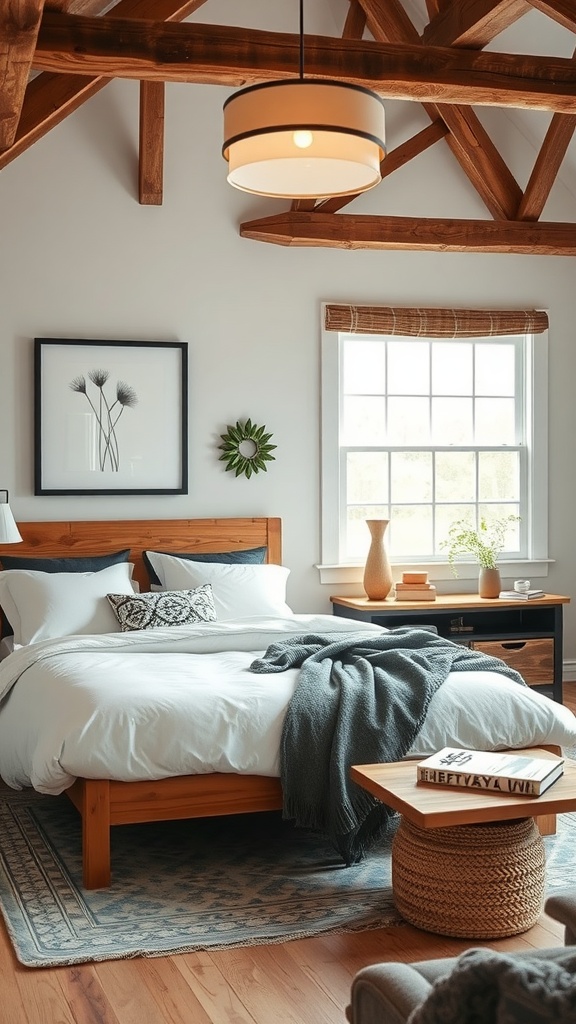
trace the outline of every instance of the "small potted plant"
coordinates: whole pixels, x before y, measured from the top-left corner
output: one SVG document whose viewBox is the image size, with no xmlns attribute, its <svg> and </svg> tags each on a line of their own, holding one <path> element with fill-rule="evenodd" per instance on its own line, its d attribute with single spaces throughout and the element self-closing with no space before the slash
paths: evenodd
<svg viewBox="0 0 576 1024">
<path fill-rule="evenodd" d="M 454 576 L 458 576 L 456 558 L 460 555 L 470 555 L 480 565 L 479 580 L 479 596 L 485 598 L 498 598 L 501 588 L 500 574 L 497 564 L 498 556 L 505 546 L 506 536 L 511 524 L 519 521 L 519 517 L 513 514 L 489 521 L 482 516 L 476 529 L 467 519 L 461 519 L 453 523 L 449 529 L 447 538 L 440 546 L 448 551 L 448 560 Z"/>
</svg>

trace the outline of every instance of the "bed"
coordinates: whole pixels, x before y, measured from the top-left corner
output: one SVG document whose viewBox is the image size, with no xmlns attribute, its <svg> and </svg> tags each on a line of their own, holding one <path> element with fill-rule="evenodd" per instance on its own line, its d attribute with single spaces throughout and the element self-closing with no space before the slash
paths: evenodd
<svg viewBox="0 0 576 1024">
<path fill-rule="evenodd" d="M 153 651 L 159 646 L 170 657 L 192 652 L 194 663 L 210 668 L 213 649 L 227 651 L 230 658 L 240 657 L 244 681 L 247 656 L 265 650 L 269 640 L 305 632 L 357 630 L 359 624 L 327 616 L 296 616 L 278 599 L 276 604 L 252 607 L 244 595 L 242 607 L 250 613 L 239 620 L 233 594 L 230 608 L 223 604 L 226 590 L 215 587 L 220 603 L 218 616 L 190 627 L 179 622 L 152 631 L 135 627 L 110 634 L 100 625 L 70 640 L 58 619 L 57 628 L 46 636 L 44 626 L 51 621 L 53 597 L 58 587 L 71 586 L 66 562 L 59 568 L 50 567 L 50 600 L 40 628 L 25 621 L 35 602 L 27 599 L 14 608 L 7 597 L 0 602 L 9 619 L 20 612 L 24 643 L 0 663 L 0 680 L 6 680 L 0 711 L 0 773 L 10 786 L 32 784 L 42 792 L 66 792 L 82 818 L 83 870 L 85 888 L 107 887 L 111 881 L 110 828 L 115 825 L 282 809 L 283 796 L 272 742 L 251 771 L 252 738 L 245 735 L 246 754 L 225 763 L 224 770 L 213 770 L 218 760 L 182 774 L 173 764 L 141 768 L 143 774 L 116 771 L 111 755 L 109 770 L 100 772 L 98 757 L 84 773 L 76 764 L 72 772 L 58 764 L 55 781 L 40 785 L 29 767 L 15 771 L 11 763 L 41 730 L 33 715 L 45 692 L 57 693 L 64 666 L 71 660 L 83 666 L 93 662 L 97 684 L 91 684 L 90 697 L 108 684 L 108 664 L 112 665 L 117 651 L 131 651 L 140 658 L 142 694 L 153 688 Z M 127 564 L 133 566 L 132 579 L 149 600 L 188 593 L 186 580 L 197 575 L 192 593 L 203 589 L 203 579 L 243 578 L 274 579 L 280 592 L 288 574 L 282 567 L 281 521 L 274 517 L 185 520 L 19 523 L 23 544 L 0 547 L 0 559 L 14 594 L 16 581 L 37 584 L 35 572 L 15 571 L 14 559 L 88 559 L 77 572 L 91 586 L 93 580 L 116 591 L 118 615 L 126 605 L 146 604 L 133 598 L 133 584 L 117 587 Z M 434 715 L 430 714 L 421 733 L 421 747 L 410 751 L 411 756 L 423 756 L 444 745 L 478 745 L 505 748 L 510 735 L 496 732 L 502 724 L 488 709 L 507 687 L 497 678 L 475 682 L 474 709 L 469 726 L 476 734 L 447 731 L 449 688 L 447 680 Z M 560 747 L 576 743 L 576 718 L 567 710 L 526 688 L 514 696 L 515 733 L 511 745 Z M 223 552 L 249 566 L 253 557 L 271 570 L 213 568 L 219 563 L 196 561 L 196 556 L 216 558 Z M 161 566 L 176 574 L 151 586 L 155 566 L 144 561 L 145 551 L 162 552 Z M 102 569 L 96 560 L 112 553 L 123 553 L 122 572 L 114 561 Z M 288 695 L 299 674 L 295 671 L 280 680 Z M 18 742 L 17 756 L 10 748 L 16 727 L 28 730 Z M 262 703 L 262 689 L 247 706 L 249 717 Z M 281 730 L 281 701 L 273 711 L 273 729 Z M 46 691 L 44 671 L 54 665 L 50 691 Z M 88 725 L 98 716 L 91 704 L 91 718 L 81 733 L 89 735 Z M 195 556 L 190 564 L 180 557 Z M 85 700 L 85 690 L 74 688 Z M 38 752 L 30 752 L 31 764 Z"/>
</svg>

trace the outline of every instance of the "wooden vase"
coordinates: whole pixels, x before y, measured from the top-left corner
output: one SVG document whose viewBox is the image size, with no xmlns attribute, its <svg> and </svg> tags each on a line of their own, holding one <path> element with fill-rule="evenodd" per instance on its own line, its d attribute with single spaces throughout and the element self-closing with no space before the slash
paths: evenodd
<svg viewBox="0 0 576 1024">
<path fill-rule="evenodd" d="M 501 590 L 501 579 L 499 570 L 496 568 L 481 568 L 479 572 L 478 589 L 479 597 L 487 599 L 498 598 Z"/>
<path fill-rule="evenodd" d="M 389 524 L 389 520 L 381 519 L 365 520 L 371 535 L 371 541 L 364 569 L 363 584 L 367 597 L 371 600 L 384 600 L 391 590 L 393 583 L 392 573 L 384 541 L 385 532 Z"/>
</svg>

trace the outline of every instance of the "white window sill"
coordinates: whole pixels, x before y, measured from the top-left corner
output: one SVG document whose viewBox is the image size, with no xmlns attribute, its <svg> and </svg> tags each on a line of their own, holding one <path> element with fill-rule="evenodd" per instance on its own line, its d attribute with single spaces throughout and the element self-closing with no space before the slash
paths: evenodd
<svg viewBox="0 0 576 1024">
<path fill-rule="evenodd" d="M 400 580 L 403 571 L 416 570 L 428 572 L 430 582 L 437 584 L 442 592 L 465 592 L 473 588 L 466 584 L 467 580 L 477 582 L 480 567 L 476 564 L 458 563 L 458 577 L 454 576 L 449 566 L 444 563 L 393 563 L 391 567 L 394 580 Z M 549 566 L 554 560 L 546 559 L 535 559 L 537 560 L 503 561 L 498 564 L 503 582 L 512 581 L 516 579 L 539 579 L 547 577 Z M 340 564 L 342 565 L 316 564 L 320 577 L 320 583 L 332 586 L 339 584 L 351 585 L 363 583 L 364 565 Z"/>
</svg>

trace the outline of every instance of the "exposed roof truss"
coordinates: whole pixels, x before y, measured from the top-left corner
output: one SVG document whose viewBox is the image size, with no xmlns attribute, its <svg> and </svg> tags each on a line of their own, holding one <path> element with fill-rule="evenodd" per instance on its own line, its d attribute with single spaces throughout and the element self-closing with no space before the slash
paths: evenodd
<svg viewBox="0 0 576 1024">
<path fill-rule="evenodd" d="M 306 77 L 327 77 L 363 84 L 386 97 L 420 103 L 431 124 L 385 156 L 381 167 L 384 179 L 433 145 L 445 143 L 486 207 L 486 220 L 432 220 L 382 216 L 355 216 L 339 212 L 356 198 L 296 202 L 287 213 L 241 225 L 242 236 L 287 245 L 576 255 L 576 224 L 542 223 L 541 216 L 576 127 L 576 61 L 572 58 L 503 53 L 482 49 L 534 8 L 576 35 L 576 0 L 425 0 L 429 21 L 420 35 L 400 0 L 351 0 L 341 38 L 306 35 Z M 162 203 L 164 83 L 171 81 L 220 84 L 230 87 L 294 77 L 298 72 L 298 36 L 183 21 L 207 0 L 39 0 L 10 0 L 0 5 L 0 168 L 4 167 L 115 77 L 140 80 L 140 203 Z M 472 108 L 481 106 L 549 110 L 552 117 L 526 187 L 522 190 Z"/>
</svg>

